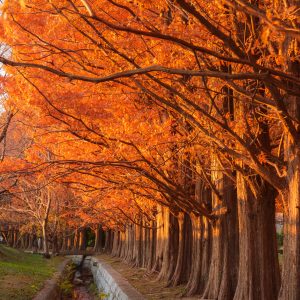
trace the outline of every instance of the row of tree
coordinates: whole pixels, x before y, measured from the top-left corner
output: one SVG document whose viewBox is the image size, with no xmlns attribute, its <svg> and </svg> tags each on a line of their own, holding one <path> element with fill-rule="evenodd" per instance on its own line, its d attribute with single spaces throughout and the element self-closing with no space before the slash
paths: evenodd
<svg viewBox="0 0 300 300">
<path fill-rule="evenodd" d="M 6 74 L 2 80 L 4 107 L 15 114 L 6 141 L 2 143 L 3 160 L 0 165 L 3 194 L 1 221 L 8 224 L 13 215 L 25 235 L 39 226 L 47 250 L 47 241 L 55 236 L 62 248 L 65 238 L 79 227 L 93 227 L 98 234 L 105 232 L 105 238 L 99 238 L 98 247 L 123 259 L 134 266 L 146 268 L 171 285 L 185 284 L 187 295 L 197 294 L 204 298 L 219 299 L 265 299 L 300 300 L 300 120 L 299 1 L 255 0 L 200 0 L 135 1 L 117 0 L 96 1 L 76 0 L 3 1 L 1 35 L 3 43 L 0 60 L 5 66 Z M 284 240 L 282 265 L 280 270 L 277 249 L 275 223 L 276 208 L 284 212 Z"/>
<path fill-rule="evenodd" d="M 86 254 L 86 250 L 91 251 L 88 253 L 99 253 L 103 252 L 105 237 L 103 229 L 99 226 L 92 231 L 90 228 L 78 228 L 74 230 L 66 229 L 62 232 L 54 233 L 48 231 L 45 238 L 38 227 L 27 228 L 25 229 L 22 223 L 11 223 L 5 222 L 1 227 L 1 234 L 3 238 L 2 242 L 11 247 L 16 248 L 35 253 L 41 253 L 46 257 L 50 257 L 50 254 L 54 255 L 65 254 L 79 254 L 81 253 Z M 89 231 L 93 235 L 88 235 Z M 88 244 L 92 245 L 89 249 Z"/>
</svg>

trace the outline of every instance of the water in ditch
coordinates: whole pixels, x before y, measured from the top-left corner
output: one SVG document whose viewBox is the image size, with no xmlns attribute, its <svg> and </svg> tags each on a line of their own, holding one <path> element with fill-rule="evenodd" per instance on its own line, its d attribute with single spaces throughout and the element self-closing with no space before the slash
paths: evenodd
<svg viewBox="0 0 300 300">
<path fill-rule="evenodd" d="M 71 285 L 70 290 L 67 294 L 62 297 L 62 300 L 94 300 L 98 299 L 99 300 L 99 292 L 98 292 L 95 284 L 94 283 L 93 276 L 90 269 L 86 267 L 85 268 L 84 261 L 85 259 L 84 256 L 80 264 L 75 269 L 74 275 L 72 277 Z"/>
</svg>

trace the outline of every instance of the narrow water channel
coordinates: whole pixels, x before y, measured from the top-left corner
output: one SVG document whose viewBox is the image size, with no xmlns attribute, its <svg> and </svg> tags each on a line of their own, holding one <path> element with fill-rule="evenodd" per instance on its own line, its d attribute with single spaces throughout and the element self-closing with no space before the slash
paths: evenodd
<svg viewBox="0 0 300 300">
<path fill-rule="evenodd" d="M 98 299 L 100 298 L 95 296 L 97 296 L 97 292 L 96 287 L 94 283 L 93 276 L 90 269 L 86 267 L 84 263 L 86 258 L 84 256 L 81 262 L 77 267 L 74 276 L 72 284 L 73 284 L 71 295 L 70 295 L 62 300 L 93 300 Z"/>
</svg>

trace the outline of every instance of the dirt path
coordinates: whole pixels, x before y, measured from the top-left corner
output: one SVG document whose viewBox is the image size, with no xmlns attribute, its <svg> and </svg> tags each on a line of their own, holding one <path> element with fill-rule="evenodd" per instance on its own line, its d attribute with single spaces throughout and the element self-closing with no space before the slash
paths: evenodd
<svg viewBox="0 0 300 300">
<path fill-rule="evenodd" d="M 192 299 L 200 299 L 200 297 L 194 297 L 192 298 L 180 297 L 184 290 L 184 286 L 183 285 L 175 287 L 166 287 L 166 282 L 161 281 L 157 281 L 155 274 L 150 275 L 146 274 L 146 270 L 141 268 L 132 268 L 123 262 L 116 258 L 112 258 L 112 257 L 108 255 L 102 254 L 102 255 L 95 256 L 102 260 L 103 260 L 110 265 L 125 278 L 127 279 L 130 284 L 134 287 L 149 300 L 168 299 L 186 299 L 184 300 Z"/>
</svg>

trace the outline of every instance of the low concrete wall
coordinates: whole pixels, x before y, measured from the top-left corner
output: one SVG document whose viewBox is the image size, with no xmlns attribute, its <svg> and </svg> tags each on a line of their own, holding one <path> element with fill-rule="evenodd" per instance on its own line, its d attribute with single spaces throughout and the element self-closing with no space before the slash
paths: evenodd
<svg viewBox="0 0 300 300">
<path fill-rule="evenodd" d="M 60 291 L 58 284 L 60 278 L 66 266 L 69 261 L 68 259 L 67 259 L 60 264 L 56 273 L 54 273 L 53 277 L 45 282 L 43 289 L 39 291 L 37 295 L 32 299 L 34 300 L 48 300 L 59 299 Z"/>
<path fill-rule="evenodd" d="M 86 257 L 84 263 L 84 267 L 88 267 L 92 272 L 95 284 L 100 292 L 106 295 L 105 299 L 110 300 L 141 300 L 146 299 L 136 289 L 131 286 L 127 280 L 123 277 L 108 264 L 98 258 L 92 257 Z M 82 256 L 71 256 L 74 263 L 78 264 L 81 262 Z"/>
</svg>

